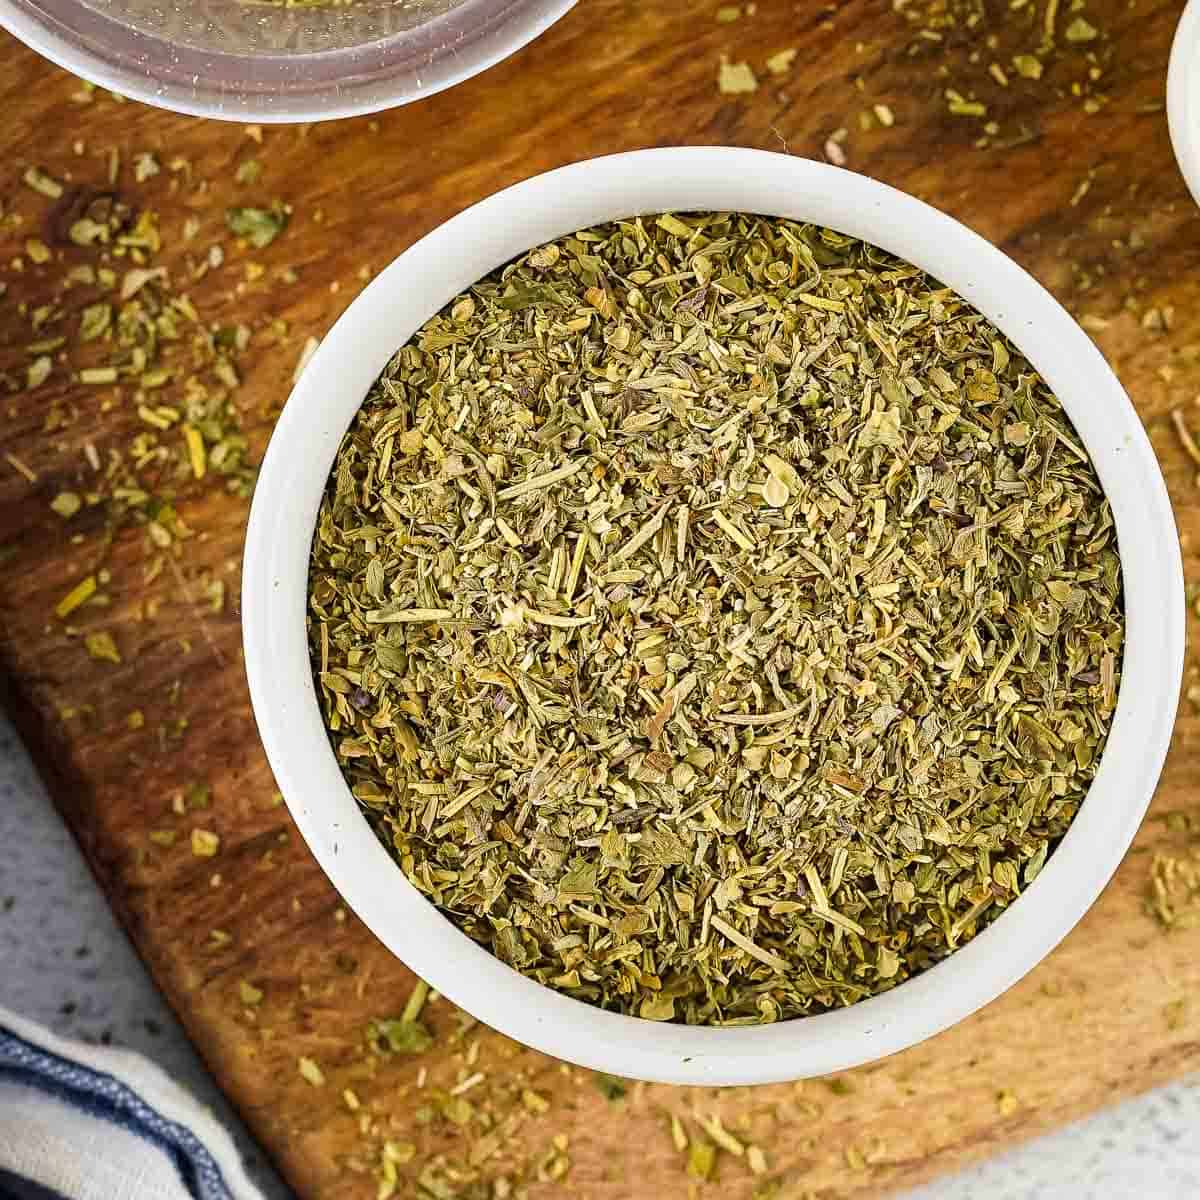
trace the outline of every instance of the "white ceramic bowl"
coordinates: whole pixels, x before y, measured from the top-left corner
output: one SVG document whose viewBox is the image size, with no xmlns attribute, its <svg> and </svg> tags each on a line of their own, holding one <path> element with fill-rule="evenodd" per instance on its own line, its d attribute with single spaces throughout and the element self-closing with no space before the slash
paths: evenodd
<svg viewBox="0 0 1200 1200">
<path fill-rule="evenodd" d="M 1193 198 L 1200 204 L 1200 4 L 1195 0 L 1189 0 L 1177 26 L 1170 55 L 1167 82 L 1167 107 L 1169 131 L 1176 158 Z"/>
<path fill-rule="evenodd" d="M 623 1076 L 680 1084 L 744 1084 L 798 1078 L 841 1070 L 898 1051 L 946 1028 L 998 996 L 1042 959 L 1085 913 L 1115 870 L 1146 811 L 1168 747 L 1181 679 L 1184 638 L 1183 581 L 1175 525 L 1159 466 L 1128 398 L 1096 347 L 1052 297 L 1009 258 L 962 225 L 916 199 L 857 174 L 805 160 L 750 149 L 690 148 L 642 151 L 579 163 L 520 183 L 459 214 L 406 251 L 361 294 L 332 329 L 300 378 L 275 429 L 254 496 L 244 561 L 243 616 L 246 666 L 259 729 L 282 795 L 315 856 L 345 899 L 385 945 L 452 1001 L 501 1032 L 552 1055 Z M 882 246 L 928 271 L 970 301 L 1017 344 L 1059 396 L 1090 453 L 1113 506 L 1121 555 L 1128 621 L 1123 680 L 1110 738 L 1090 793 L 1064 840 L 1029 890 L 981 934 L 942 963 L 891 991 L 841 1010 L 772 1025 L 723 1029 L 660 1024 L 602 1011 L 524 978 L 462 934 L 411 886 L 364 820 L 339 771 L 324 728 L 310 673 L 304 622 L 310 541 L 323 488 L 340 440 L 371 384 L 397 347 L 451 298 L 499 265 L 533 246 L 599 222 L 666 210 L 739 210 L 821 223 Z"/>
</svg>

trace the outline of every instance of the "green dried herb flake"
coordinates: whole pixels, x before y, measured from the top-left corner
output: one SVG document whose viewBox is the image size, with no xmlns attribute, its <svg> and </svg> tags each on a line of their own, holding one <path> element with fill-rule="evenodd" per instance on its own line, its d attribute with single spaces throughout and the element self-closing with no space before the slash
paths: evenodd
<svg viewBox="0 0 1200 1200">
<path fill-rule="evenodd" d="M 1086 43 L 1095 40 L 1099 35 L 1099 30 L 1082 16 L 1077 16 L 1066 27 L 1064 35 L 1067 41 L 1073 43 Z"/>
<path fill-rule="evenodd" d="M 87 634 L 84 639 L 87 652 L 93 659 L 110 662 L 114 664 L 120 664 L 122 660 L 115 640 L 110 632 L 103 631 Z"/>
<path fill-rule="evenodd" d="M 197 811 L 206 809 L 210 806 L 212 793 L 211 787 L 208 783 L 200 781 L 192 781 L 185 786 L 182 796 L 184 811 Z"/>
<path fill-rule="evenodd" d="M 111 328 L 112 320 L 112 305 L 107 302 L 98 302 L 85 307 L 80 315 L 79 338 L 83 341 L 90 341 L 103 335 Z"/>
<path fill-rule="evenodd" d="M 1164 1015 L 1166 1026 L 1169 1032 L 1177 1032 L 1186 1027 L 1189 1016 L 1189 998 L 1181 997 L 1167 1003 L 1164 1007 Z"/>
<path fill-rule="evenodd" d="M 781 76 L 786 74 L 791 70 L 799 51 L 794 48 L 788 48 L 777 52 L 768 58 L 765 63 L 768 72 L 775 76 Z"/>
<path fill-rule="evenodd" d="M 628 1081 L 620 1077 L 601 1072 L 593 1073 L 593 1082 L 602 1095 L 610 1102 L 614 1102 L 624 1098 L 628 1092 Z"/>
<path fill-rule="evenodd" d="M 199 828 L 193 828 L 191 835 L 191 847 L 193 856 L 207 858 L 213 857 L 218 853 L 220 846 L 220 838 L 215 832 Z"/>
<path fill-rule="evenodd" d="M 715 1169 L 717 1156 L 717 1147 L 710 1142 L 701 1138 L 693 1138 L 689 1144 L 687 1156 L 687 1173 L 693 1178 L 702 1182 L 708 1182 L 712 1177 Z"/>
<path fill-rule="evenodd" d="M 40 386 L 48 380 L 52 372 L 53 362 L 49 355 L 41 355 L 28 365 L 26 369 L 26 387 L 31 390 Z"/>
<path fill-rule="evenodd" d="M 730 62 L 723 57 L 718 70 L 718 89 L 722 95 L 740 95 L 754 93 L 758 87 L 758 81 L 751 66 L 746 62 Z"/>
<path fill-rule="evenodd" d="M 1200 922 L 1200 850 L 1192 847 L 1181 852 L 1157 851 L 1152 858 L 1146 899 L 1147 909 L 1165 930 L 1174 931 L 1194 929 Z"/>
<path fill-rule="evenodd" d="M 236 236 L 245 238 L 253 246 L 258 249 L 264 248 L 272 243 L 286 227 L 289 215 L 281 205 L 277 204 L 269 208 L 253 207 L 232 207 L 226 211 L 226 222 L 229 228 Z"/>
<path fill-rule="evenodd" d="M 371 1046 L 383 1053 L 414 1055 L 423 1053 L 433 1045 L 433 1036 L 424 1024 L 418 1020 L 388 1019 L 379 1019 L 370 1023 L 367 1030 L 367 1040 Z"/>
<path fill-rule="evenodd" d="M 264 991 L 244 979 L 238 982 L 238 997 L 241 1004 L 248 1007 L 254 1007 L 261 1003 L 264 997 Z"/>
<path fill-rule="evenodd" d="M 1029 54 L 1018 54 L 1013 57 L 1012 64 L 1017 73 L 1027 79 L 1036 80 L 1041 78 L 1043 71 L 1043 64 L 1036 56 Z"/>
<path fill-rule="evenodd" d="M 57 494 L 50 503 L 51 509 L 64 520 L 68 520 L 79 512 L 82 506 L 82 500 L 75 492 L 64 491 Z"/>
</svg>

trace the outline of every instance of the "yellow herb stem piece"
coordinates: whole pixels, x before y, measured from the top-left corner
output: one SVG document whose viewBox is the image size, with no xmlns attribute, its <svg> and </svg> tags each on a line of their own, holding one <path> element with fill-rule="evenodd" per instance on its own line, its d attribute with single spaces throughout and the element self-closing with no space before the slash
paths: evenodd
<svg viewBox="0 0 1200 1200">
<path fill-rule="evenodd" d="M 755 549 L 756 543 L 731 520 L 724 515 L 719 509 L 714 509 L 712 513 L 713 518 L 723 531 L 743 550 L 749 552 Z"/>
<path fill-rule="evenodd" d="M 193 475 L 196 480 L 203 479 L 206 473 L 207 465 L 207 455 L 203 438 L 199 430 L 193 426 L 188 424 L 183 427 L 185 442 Z"/>
<path fill-rule="evenodd" d="M 586 465 L 585 460 L 581 459 L 550 471 L 533 476 L 500 491 L 498 495 L 498 500 L 509 500 L 551 486 L 570 478 Z"/>
<path fill-rule="evenodd" d="M 429 985 L 423 980 L 418 978 L 413 987 L 401 1016 L 401 1022 L 408 1023 L 415 1021 L 419 1018 L 430 991 Z"/>
<path fill-rule="evenodd" d="M 94 595 L 98 586 L 95 575 L 90 575 L 79 583 L 61 599 L 55 609 L 55 613 L 60 619 L 64 619 Z"/>
<path fill-rule="evenodd" d="M 714 915 L 711 919 L 711 926 L 752 957 L 775 970 L 785 974 L 790 970 L 789 964 L 779 956 L 761 948 L 721 917 Z"/>
<path fill-rule="evenodd" d="M 370 624 L 403 623 L 418 623 L 435 622 L 453 617 L 453 610 L 441 608 L 409 608 L 397 611 L 379 610 L 368 611 L 365 615 L 365 620 Z"/>
</svg>

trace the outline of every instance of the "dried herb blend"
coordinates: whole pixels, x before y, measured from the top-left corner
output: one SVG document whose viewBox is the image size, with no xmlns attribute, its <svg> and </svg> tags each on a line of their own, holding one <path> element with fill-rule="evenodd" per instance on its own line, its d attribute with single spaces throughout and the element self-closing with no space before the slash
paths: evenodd
<svg viewBox="0 0 1200 1200">
<path fill-rule="evenodd" d="M 883 991 L 945 957 L 996 917 L 1035 876 L 1087 793 L 1116 702 L 1123 627 L 1116 530 L 1094 471 L 1060 405 L 1026 361 L 977 311 L 906 262 L 835 232 L 775 219 L 730 215 L 648 217 L 590 229 L 529 252 L 460 295 L 397 353 L 365 401 L 339 452 L 314 534 L 309 619 L 311 654 L 333 746 L 354 794 L 411 881 L 462 929 L 524 974 L 585 1001 L 652 1019 L 739 1025 L 813 1013 Z"/>
</svg>

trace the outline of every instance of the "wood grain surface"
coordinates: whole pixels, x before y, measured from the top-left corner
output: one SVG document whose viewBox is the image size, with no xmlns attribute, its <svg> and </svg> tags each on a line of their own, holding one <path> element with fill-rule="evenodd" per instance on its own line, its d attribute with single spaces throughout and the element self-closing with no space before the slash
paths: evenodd
<svg viewBox="0 0 1200 1200">
<path fill-rule="evenodd" d="M 1112 885 L 1068 940 L 1019 986 L 968 1021 L 919 1047 L 836 1080 L 724 1092 L 637 1086 L 610 1100 L 591 1076 L 515 1046 L 433 999 L 424 1012 L 437 1043 L 423 1055 L 378 1057 L 364 1041 L 368 1022 L 400 1012 L 414 980 L 341 905 L 278 804 L 250 712 L 240 655 L 237 588 L 247 506 L 215 477 L 170 480 L 169 497 L 192 536 L 174 539 L 153 579 L 156 549 L 143 522 L 113 523 L 104 497 L 66 521 L 48 507 L 59 491 L 104 492 L 87 447 L 105 464 L 145 426 L 130 395 L 78 384 L 59 366 L 39 388 L 23 388 L 32 313 L 82 253 L 67 242 L 51 202 L 20 183 L 31 164 L 74 186 L 106 188 L 112 147 L 122 154 L 116 190 L 133 206 L 157 211 L 166 244 L 158 258 L 207 323 L 251 327 L 234 401 L 257 461 L 306 338 L 323 333 L 372 272 L 463 206 L 530 174 L 591 155 L 655 145 L 725 143 L 835 159 L 929 199 L 1005 248 L 1083 319 L 1133 397 L 1159 451 L 1181 527 L 1188 578 L 1200 578 L 1193 546 L 1200 522 L 1198 479 L 1167 418 L 1178 407 L 1200 427 L 1200 217 L 1173 162 L 1162 105 L 1168 52 L 1180 2 L 1093 0 L 1084 14 L 1096 38 L 1067 38 L 1079 11 L 1063 0 L 1041 80 L 1023 78 L 1011 58 L 1039 48 L 1047 4 L 842 0 L 826 5 L 765 0 L 730 24 L 687 0 L 585 0 L 559 26 L 505 63 L 451 91 L 374 119 L 257 131 L 170 115 L 96 94 L 81 104 L 78 84 L 7 37 L 0 41 L 0 369 L 13 388 L 0 396 L 0 653 L 5 699 L 115 910 L 215 1074 L 304 1200 L 374 1197 L 385 1152 L 394 1162 L 397 1196 L 633 1200 L 651 1196 L 864 1197 L 888 1194 L 1200 1066 L 1200 930 L 1164 932 L 1145 909 L 1152 852 L 1188 844 L 1173 811 L 1194 809 L 1200 768 L 1194 707 L 1185 700 L 1152 815 Z M 711 1182 L 691 1178 L 670 1133 L 673 1114 L 694 1137 L 713 1116 L 766 1158 L 721 1149 Z M 279 198 L 293 208 L 287 232 L 261 251 L 238 243 L 224 227 L 225 207 Z M 722 95 L 716 84 L 721 55 L 753 66 L 760 84 L 751 95 Z M 53 608 L 77 582 L 104 570 L 98 595 L 62 621 Z M 121 663 L 90 658 L 83 635 L 111 632 Z M 197 858 L 188 841 L 195 826 L 220 835 L 219 853 Z M 164 169 L 137 183 L 132 160 L 148 150 Z M 237 184 L 233 173 L 250 156 L 263 164 L 257 184 Z M 956 115 L 949 91 L 987 106 L 986 115 Z M 323 1086 L 300 1077 L 300 1055 L 320 1065 Z M 771 75 L 766 58 L 796 49 L 786 73 Z M 196 784 L 212 789 L 208 808 L 188 809 Z M 49 263 L 29 257 L 28 238 L 48 244 Z M 258 1005 L 241 1002 L 242 980 L 263 991 Z M 195 279 L 212 244 L 224 261 Z M 213 580 L 226 583 L 224 606 L 211 604 Z"/>
</svg>

